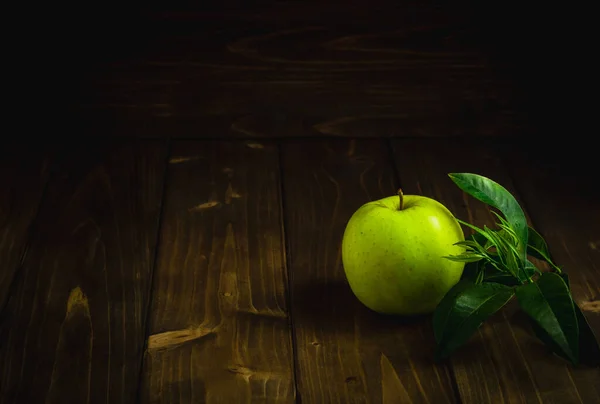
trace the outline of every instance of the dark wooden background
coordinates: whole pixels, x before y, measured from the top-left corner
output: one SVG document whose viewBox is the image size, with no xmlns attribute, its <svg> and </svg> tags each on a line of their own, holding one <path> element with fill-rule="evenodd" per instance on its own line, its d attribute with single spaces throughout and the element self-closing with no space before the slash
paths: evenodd
<svg viewBox="0 0 600 404">
<path fill-rule="evenodd" d="M 516 137 L 544 162 L 560 160 L 572 172 L 593 170 L 593 141 L 597 136 L 593 98 L 598 86 L 594 78 L 592 13 L 584 4 L 568 8 L 536 2 L 421 1 L 361 0 L 339 1 L 209 1 L 159 2 L 71 2 L 37 7 L 35 12 L 13 13 L 11 24 L 30 31 L 10 43 L 17 53 L 10 66 L 18 78 L 15 108 L 21 135 L 56 139 L 67 135 L 81 138 L 121 136 L 207 138 L 337 136 L 365 137 L 375 136 L 495 136 Z M 35 112 L 37 120 L 28 119 Z"/>
<path fill-rule="evenodd" d="M 386 136 L 513 135 L 556 142 L 549 134 L 581 136 L 592 107 L 583 97 L 592 84 L 588 80 L 591 69 L 586 50 L 586 10 L 512 1 L 486 4 L 475 1 L 237 1 L 162 2 L 158 3 L 118 2 L 79 3 L 54 9 L 55 19 L 47 18 L 34 42 L 47 61 L 41 81 L 55 90 L 45 95 L 70 107 L 55 117 L 83 136 L 115 134 L 124 135 L 197 137 L 330 136 Z"/>
<path fill-rule="evenodd" d="M 572 273 L 572 291 L 597 331 L 599 214 L 593 51 L 593 13 L 581 6 L 510 2 L 444 1 L 210 1 L 190 2 L 74 2 L 32 6 L 6 14 L 10 28 L 7 87 L 16 89 L 5 120 L 17 119 L 0 147 L 0 258 L 0 402 L 189 402 L 266 397 L 283 402 L 393 402 L 398 396 L 426 402 L 546 402 L 596 402 L 600 392 L 597 369 L 575 369 L 551 356 L 526 330 L 524 318 L 509 307 L 480 329 L 469 347 L 443 365 L 431 363 L 432 336 L 429 322 L 401 323 L 374 315 L 356 302 L 346 286 L 338 255 L 344 225 L 354 210 L 368 200 L 393 193 L 397 187 L 437 198 L 463 219 L 490 226 L 493 216 L 484 205 L 466 201 L 445 175 L 455 170 L 479 172 L 499 180 L 518 196 L 534 226 L 546 236 L 553 256 Z"/>
</svg>

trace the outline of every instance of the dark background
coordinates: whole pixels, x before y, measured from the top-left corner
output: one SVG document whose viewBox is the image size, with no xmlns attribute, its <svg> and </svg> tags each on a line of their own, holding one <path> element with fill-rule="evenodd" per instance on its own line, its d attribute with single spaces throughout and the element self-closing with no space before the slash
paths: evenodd
<svg viewBox="0 0 600 404">
<path fill-rule="evenodd" d="M 53 136 L 102 137 L 118 136 L 179 137 L 289 137 L 331 135 L 312 131 L 314 124 L 346 117 L 372 117 L 335 132 L 332 136 L 489 136 L 518 140 L 517 147 L 526 147 L 541 164 L 559 165 L 562 174 L 593 171 L 595 128 L 594 111 L 596 86 L 591 73 L 592 28 L 590 10 L 535 2 L 419 1 L 265 1 L 81 2 L 39 7 L 14 17 L 22 31 L 36 34 L 19 36 L 31 45 L 13 44 L 21 54 L 15 69 L 28 75 L 19 86 L 21 99 L 45 117 L 46 128 Z M 261 42 L 260 54 L 286 56 L 288 61 L 258 61 L 231 54 L 228 45 L 243 39 L 287 30 L 295 30 L 299 33 Z M 387 53 L 350 51 L 327 55 L 322 40 L 364 34 L 361 46 L 387 49 Z M 348 57 L 365 63 L 383 58 L 383 64 L 359 65 L 356 72 L 336 76 L 332 71 L 343 66 Z M 392 98 L 365 96 L 365 89 L 376 82 L 379 89 L 394 88 Z M 274 78 L 272 72 L 308 67 L 314 71 Z M 308 82 L 315 80 L 328 97 L 324 107 Z M 251 121 L 249 133 L 230 132 L 231 124 Z M 420 60 L 411 68 L 402 55 L 389 52 L 394 49 L 413 52 L 406 57 Z M 25 127 L 40 124 L 26 119 L 32 108 L 23 106 Z M 377 67 L 399 66 L 397 70 L 378 71 Z M 482 63 L 481 69 L 456 66 Z M 171 63 L 160 68 L 150 62 Z M 180 86 L 169 87 L 168 82 L 180 81 Z M 159 109 L 168 104 L 168 113 Z M 131 85 L 138 78 L 143 84 Z M 410 117 L 396 120 L 395 115 Z"/>
</svg>

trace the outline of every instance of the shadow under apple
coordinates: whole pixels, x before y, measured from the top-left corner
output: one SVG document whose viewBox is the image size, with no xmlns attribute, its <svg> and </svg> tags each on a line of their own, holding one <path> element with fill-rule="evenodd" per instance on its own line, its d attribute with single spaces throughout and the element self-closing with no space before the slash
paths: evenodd
<svg viewBox="0 0 600 404">
<path fill-rule="evenodd" d="M 430 315 L 413 316 L 409 317 L 379 314 L 366 307 L 355 297 L 346 281 L 342 279 L 315 282 L 294 286 L 292 293 L 292 307 L 295 327 L 297 332 L 302 328 L 314 334 L 317 339 L 324 338 L 338 342 L 349 341 L 357 345 L 363 355 L 372 355 L 378 366 L 379 356 L 382 352 L 393 361 L 393 356 L 404 357 L 409 356 L 413 362 L 419 365 L 431 366 L 434 361 L 435 345 Z M 321 341 L 315 341 L 313 345 L 319 345 Z"/>
</svg>

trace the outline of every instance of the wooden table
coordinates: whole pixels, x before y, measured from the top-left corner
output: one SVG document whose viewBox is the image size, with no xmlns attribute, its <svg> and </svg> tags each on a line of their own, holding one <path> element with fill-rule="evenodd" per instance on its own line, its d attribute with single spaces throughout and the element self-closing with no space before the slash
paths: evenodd
<svg viewBox="0 0 600 404">
<path fill-rule="evenodd" d="M 157 12 L 144 19 L 142 34 L 127 37 L 119 52 L 85 53 L 93 67 L 81 70 L 67 91 L 76 94 L 67 127 L 76 140 L 43 143 L 14 141 L 0 149 L 0 403 L 325 403 L 600 403 L 600 369 L 572 366 L 553 355 L 535 338 L 522 313 L 512 303 L 484 324 L 468 343 L 445 362 L 433 362 L 434 343 L 430 317 L 409 320 L 378 315 L 356 301 L 345 280 L 340 253 L 341 237 L 349 217 L 364 202 L 394 194 L 400 185 L 405 193 L 431 196 L 446 205 L 457 217 L 480 226 L 495 223 L 488 208 L 465 195 L 446 177 L 448 172 L 475 172 L 493 178 L 513 192 L 526 211 L 531 224 L 546 238 L 555 261 L 570 273 L 572 292 L 596 334 L 600 336 L 600 205 L 596 175 L 583 175 L 575 169 L 588 163 L 564 164 L 565 150 L 575 150 L 569 141 L 547 153 L 528 147 L 539 143 L 540 124 L 525 82 L 485 25 L 460 8 L 447 9 L 407 3 L 393 8 L 293 3 L 266 2 L 253 11 Z"/>
</svg>

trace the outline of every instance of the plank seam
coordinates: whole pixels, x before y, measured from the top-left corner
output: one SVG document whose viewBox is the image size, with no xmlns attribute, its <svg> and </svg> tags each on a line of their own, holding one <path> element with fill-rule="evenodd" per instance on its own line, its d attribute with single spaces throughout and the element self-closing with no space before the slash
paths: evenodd
<svg viewBox="0 0 600 404">
<path fill-rule="evenodd" d="M 299 404 L 303 403 L 300 391 L 298 387 L 298 380 L 297 376 L 298 370 L 297 342 L 295 330 L 292 299 L 293 291 L 293 272 L 291 268 L 291 260 L 289 238 L 287 233 L 288 225 L 286 218 L 286 208 L 284 176 L 283 149 L 280 140 L 277 144 L 279 172 L 280 211 L 280 219 L 282 231 L 281 236 L 283 239 L 283 247 L 286 271 L 288 280 L 287 295 L 287 307 L 289 315 L 289 325 L 291 333 L 292 350 L 293 358 L 293 373 L 295 402 Z"/>
<path fill-rule="evenodd" d="M 161 229 L 164 216 L 164 209 L 166 196 L 169 164 L 169 160 L 171 155 L 172 140 L 169 136 L 165 142 L 166 152 L 164 158 L 164 164 L 161 199 L 160 200 L 159 213 L 156 226 L 156 238 L 149 283 L 148 294 L 146 298 L 146 303 L 145 307 L 146 311 L 143 327 L 144 331 L 142 352 L 139 365 L 138 382 L 135 403 L 142 403 L 141 398 L 143 379 L 145 356 L 148 346 L 148 342 L 151 326 L 150 322 L 151 310 L 155 286 L 156 281 L 154 275 L 156 270 L 161 240 Z"/>
<path fill-rule="evenodd" d="M 28 226 L 27 232 L 18 263 L 8 287 L 5 301 L 0 303 L 0 324 L 3 322 L 6 310 L 11 297 L 17 286 L 23 271 L 21 270 L 24 264 L 40 223 L 40 214 L 42 205 L 46 201 L 49 185 L 55 176 L 53 168 L 55 160 L 53 157 L 51 162 L 47 160 L 48 173 L 44 182 L 40 196 L 33 218 Z"/>
</svg>

